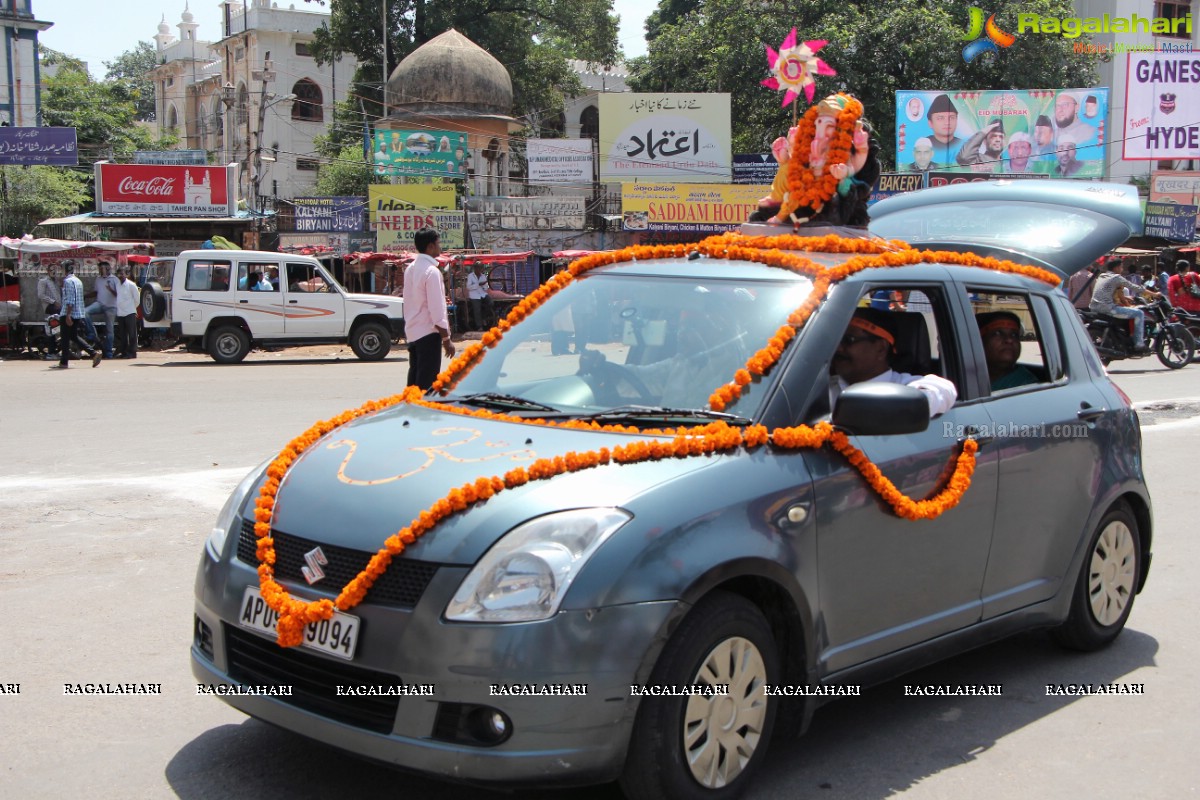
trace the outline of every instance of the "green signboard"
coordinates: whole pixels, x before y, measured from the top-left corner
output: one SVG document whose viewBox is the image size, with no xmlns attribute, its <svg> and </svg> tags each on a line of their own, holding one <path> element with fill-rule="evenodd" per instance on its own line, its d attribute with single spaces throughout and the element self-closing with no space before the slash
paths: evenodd
<svg viewBox="0 0 1200 800">
<path fill-rule="evenodd" d="M 377 175 L 415 175 L 435 177 L 465 177 L 468 141 L 466 133 L 434 130 L 380 130 L 375 133 L 373 161 Z"/>
</svg>

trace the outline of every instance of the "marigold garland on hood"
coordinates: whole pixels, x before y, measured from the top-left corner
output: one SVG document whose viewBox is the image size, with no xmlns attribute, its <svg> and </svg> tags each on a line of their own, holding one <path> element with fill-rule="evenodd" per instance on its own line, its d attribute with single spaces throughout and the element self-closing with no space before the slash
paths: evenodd
<svg viewBox="0 0 1200 800">
<path fill-rule="evenodd" d="M 768 430 L 759 424 L 738 429 L 720 421 L 697 427 L 650 431 L 591 422 L 532 420 L 483 410 L 463 409 L 428 400 L 418 387 L 408 387 L 403 393 L 367 403 L 316 424 L 291 441 L 270 464 L 255 504 L 258 574 L 264 602 L 280 614 L 276 641 L 285 648 L 301 644 L 307 624 L 331 618 L 335 610 L 347 611 L 357 605 L 395 557 L 447 517 L 525 483 L 614 463 L 626 464 L 674 458 L 688 458 L 768 445 L 778 449 L 816 448 L 827 444 L 847 459 L 869 485 L 900 516 L 909 519 L 931 519 L 956 506 L 969 486 L 975 465 L 976 441 L 967 439 L 954 460 L 944 487 L 932 497 L 917 501 L 905 496 L 843 433 L 824 423 Z M 612 447 L 540 459 L 499 476 L 482 476 L 453 489 L 392 536 L 335 598 L 305 601 L 292 597 L 273 575 L 276 557 L 270 526 L 283 478 L 299 457 L 326 434 L 356 419 L 405 402 L 463 415 L 515 423 L 585 429 L 657 437 Z M 748 260 L 809 275 L 815 288 L 760 351 L 709 399 L 713 408 L 719 410 L 738 400 L 744 388 L 768 373 L 833 284 L 863 269 L 921 263 L 952 263 L 1021 274 L 1056 286 L 1060 280 L 1051 272 L 1010 262 L 963 253 L 919 251 L 902 242 L 801 236 L 755 237 L 726 234 L 707 238 L 697 245 L 639 246 L 584 256 L 524 299 L 477 343 L 469 345 L 437 379 L 432 391 L 444 392 L 466 373 L 487 348 L 494 347 L 507 331 L 581 274 L 602 265 L 640 259 L 682 258 L 694 250 L 713 258 Z M 824 267 L 794 250 L 856 254 L 837 267 Z"/>
</svg>

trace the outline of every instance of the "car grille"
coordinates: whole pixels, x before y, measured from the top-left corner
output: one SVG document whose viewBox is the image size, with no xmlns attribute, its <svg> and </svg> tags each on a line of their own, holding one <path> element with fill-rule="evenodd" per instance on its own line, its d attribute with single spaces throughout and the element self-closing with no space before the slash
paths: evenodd
<svg viewBox="0 0 1200 800">
<path fill-rule="evenodd" d="M 403 683 L 399 676 L 358 667 L 313 655 L 296 648 L 282 648 L 274 642 L 225 624 L 224 629 L 230 677 L 239 683 L 250 686 L 291 686 L 291 695 L 273 695 L 274 699 L 339 722 L 376 732 L 392 733 L 399 702 L 399 696 L 379 696 L 337 695 L 337 686 L 394 686 Z"/>
<path fill-rule="evenodd" d="M 365 568 L 373 553 L 317 542 L 277 531 L 273 531 L 276 560 L 275 574 L 277 579 L 306 583 L 301 568 L 306 564 L 304 554 L 320 546 L 329 563 L 322 568 L 326 575 L 323 586 L 337 592 Z M 367 594 L 367 602 L 378 605 L 413 609 L 437 571 L 437 564 L 398 557 L 392 561 L 389 567 L 376 581 Z M 243 520 L 237 553 L 238 559 L 257 568 L 256 548 L 257 544 L 253 520 Z"/>
</svg>

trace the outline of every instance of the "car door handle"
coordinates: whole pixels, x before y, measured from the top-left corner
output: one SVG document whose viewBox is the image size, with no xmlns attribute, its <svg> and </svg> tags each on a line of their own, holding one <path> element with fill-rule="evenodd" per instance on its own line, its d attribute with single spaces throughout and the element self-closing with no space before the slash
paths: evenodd
<svg viewBox="0 0 1200 800">
<path fill-rule="evenodd" d="M 967 438 L 974 439 L 979 447 L 981 447 L 992 442 L 995 437 L 984 429 L 978 426 L 969 426 L 966 430 Z"/>
<path fill-rule="evenodd" d="M 291 304 L 297 304 L 298 301 L 296 300 L 289 300 L 288 303 Z"/>
<path fill-rule="evenodd" d="M 241 304 L 248 304 L 248 300 L 243 299 L 238 301 Z"/>
<path fill-rule="evenodd" d="M 1105 408 L 1094 408 L 1085 404 L 1084 408 L 1077 412 L 1077 418 L 1086 421 L 1092 421 L 1102 416 L 1107 413 Z"/>
</svg>

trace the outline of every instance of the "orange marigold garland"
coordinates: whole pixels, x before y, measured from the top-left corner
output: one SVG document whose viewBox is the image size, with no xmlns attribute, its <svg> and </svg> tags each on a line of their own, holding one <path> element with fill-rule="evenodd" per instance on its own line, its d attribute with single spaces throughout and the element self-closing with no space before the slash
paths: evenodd
<svg viewBox="0 0 1200 800">
<path fill-rule="evenodd" d="M 408 387 L 403 393 L 367 403 L 316 424 L 290 442 L 268 466 L 267 477 L 255 502 L 258 572 L 263 600 L 280 615 L 277 640 L 282 647 L 300 645 L 307 624 L 331 618 L 335 609 L 348 610 L 357 605 L 395 557 L 447 517 L 525 483 L 608 464 L 691 457 L 769 445 L 780 449 L 815 448 L 828 444 L 850 463 L 899 516 L 911 519 L 932 519 L 956 505 L 969 487 L 978 445 L 972 440 L 965 441 L 945 487 L 933 497 L 917 501 L 903 495 L 847 437 L 826 423 L 767 431 L 761 424 L 738 429 L 720 421 L 697 427 L 658 431 L 639 431 L 629 427 L 526 419 L 483 410 L 461 409 L 426 400 L 418 387 Z M 480 477 L 453 490 L 388 539 L 363 570 L 344 587 L 335 600 L 304 601 L 294 598 L 274 579 L 275 552 L 271 524 L 281 482 L 295 461 L 325 435 L 350 421 L 405 402 L 469 416 L 525 424 L 550 425 L 664 437 L 539 460 L 501 476 Z M 592 268 L 633 259 L 681 258 L 694 249 L 711 257 L 750 260 L 812 276 L 815 288 L 768 342 L 709 400 L 715 410 L 734 402 L 754 380 L 768 373 L 835 282 L 863 269 L 928 262 L 961 264 L 1019 274 L 1057 285 L 1060 279 L 1046 270 L 964 253 L 918 251 L 901 242 L 842 239 L 838 237 L 744 237 L 726 234 L 710 237 L 695 245 L 640 246 L 590 255 L 576 261 L 522 301 L 478 342 L 467 347 L 438 378 L 433 390 L 445 391 L 512 327 L 558 291 Z M 789 249 L 857 254 L 842 264 L 828 269 Z"/>
</svg>

